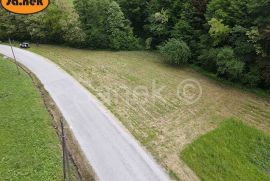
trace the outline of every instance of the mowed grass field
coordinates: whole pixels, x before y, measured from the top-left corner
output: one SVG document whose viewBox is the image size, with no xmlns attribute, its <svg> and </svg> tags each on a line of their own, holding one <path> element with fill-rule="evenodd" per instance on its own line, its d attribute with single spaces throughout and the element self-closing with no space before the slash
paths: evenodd
<svg viewBox="0 0 270 181">
<path fill-rule="evenodd" d="M 266 181 L 270 180 L 270 134 L 267 135 L 251 127 L 247 126 L 240 122 L 231 119 L 224 122 L 215 130 L 203 136 L 195 141 L 182 152 L 181 156 L 189 166 L 195 170 L 202 180 L 213 181 L 217 180 L 224 181 L 255 180 Z"/>
<path fill-rule="evenodd" d="M 184 149 L 189 144 L 201 136 L 215 129 L 222 122 L 226 119 L 232 117 L 243 121 L 248 125 L 255 127 L 263 132 L 270 132 L 270 99 L 257 97 L 256 95 L 239 90 L 222 84 L 208 78 L 188 68 L 177 68 L 166 65 L 157 53 L 149 52 L 122 52 L 100 51 L 82 50 L 64 47 L 47 45 L 41 45 L 38 47 L 33 46 L 31 50 L 52 60 L 72 75 L 91 92 L 99 98 L 119 119 L 125 126 L 154 156 L 168 171 L 172 177 L 187 180 L 195 180 L 199 178 L 196 175 L 185 163 L 179 155 Z M 179 86 L 184 80 L 194 80 L 199 83 L 202 91 L 201 98 L 192 104 L 188 104 L 177 96 L 177 91 Z M 186 94 L 192 95 L 196 90 L 189 86 Z"/>
<path fill-rule="evenodd" d="M 16 66 L 7 59 L 2 59 L 2 55 L 0 58 L 0 180 L 62 180 L 62 168 L 61 149 L 57 135 L 52 125 L 51 119 L 45 107 L 40 94 L 33 84 L 31 78 L 22 70 L 20 70 L 21 75 L 17 74 Z"/>
</svg>

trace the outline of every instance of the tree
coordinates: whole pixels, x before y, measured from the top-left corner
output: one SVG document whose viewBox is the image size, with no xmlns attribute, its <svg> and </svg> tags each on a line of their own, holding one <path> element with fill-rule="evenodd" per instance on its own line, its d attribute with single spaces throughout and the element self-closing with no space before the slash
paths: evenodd
<svg viewBox="0 0 270 181">
<path fill-rule="evenodd" d="M 207 9 L 207 5 L 209 1 L 210 0 L 191 0 L 192 5 L 194 6 L 199 14 L 204 17 L 204 15 Z"/>
<path fill-rule="evenodd" d="M 265 57 L 266 55 L 262 47 L 259 42 L 260 42 L 261 38 L 261 36 L 259 32 L 257 27 L 251 27 L 251 29 L 250 30 L 246 32 L 246 36 L 247 35 L 249 39 L 248 42 L 252 43 L 255 49 L 257 54 L 260 55 L 264 56 Z"/>
<path fill-rule="evenodd" d="M 47 35 L 46 31 L 46 27 L 42 22 L 42 18 L 43 20 L 44 13 L 40 13 L 31 16 L 26 20 L 28 25 L 26 28 L 29 33 L 31 37 L 31 41 L 38 42 L 38 43 L 42 42 L 46 42 L 45 41 Z"/>
<path fill-rule="evenodd" d="M 270 16 L 269 12 L 270 6 L 270 0 L 255 0 L 257 1 L 252 1 L 247 5 L 248 7 L 249 16 L 251 17 L 253 21 L 253 25 L 257 25 L 260 36 L 261 34 L 261 39 L 260 43 L 263 49 L 264 53 L 270 56 Z"/>
<path fill-rule="evenodd" d="M 84 34 L 80 27 L 80 23 L 78 20 L 78 15 L 74 12 L 73 7 L 66 5 L 65 0 L 54 0 L 47 9 L 37 14 L 30 15 L 26 16 L 13 14 L 6 11 L 0 8 L 0 39 L 7 40 L 7 37 L 10 37 L 15 40 L 20 41 L 30 41 L 48 43 L 73 43 L 77 45 L 79 42 L 83 41 Z"/>
<path fill-rule="evenodd" d="M 131 25 L 134 29 L 134 33 L 135 35 L 143 38 L 147 38 L 148 36 L 148 32 L 147 32 L 144 27 L 146 18 L 147 20 L 148 14 L 147 8 L 148 1 L 144 0 L 118 0 L 115 2 L 118 2 L 125 16 L 125 17 L 129 19 L 131 23 Z"/>
<path fill-rule="evenodd" d="M 120 6 L 114 1 L 112 1 L 109 6 L 106 15 L 106 23 L 105 28 L 108 35 L 109 43 L 109 48 L 117 50 L 124 49 L 130 50 L 139 48 L 139 43 L 138 41 L 133 34 L 133 31 L 128 20 L 126 19 L 125 18 L 123 13 L 121 10 Z"/>
<path fill-rule="evenodd" d="M 63 38 L 64 42 L 72 46 L 83 46 L 85 42 L 85 38 L 86 36 L 84 32 L 81 27 L 82 27 L 81 23 L 79 20 L 79 15 L 75 12 L 74 7 L 70 4 L 63 2 L 66 0 L 59 0 L 57 6 L 62 9 L 63 16 L 62 17 L 60 23 L 62 28 L 63 34 Z"/>
<path fill-rule="evenodd" d="M 213 18 L 209 21 L 208 22 L 210 26 L 211 26 L 209 32 L 210 36 L 213 38 L 214 42 L 214 46 L 215 46 L 224 41 L 227 37 L 229 35 L 230 29 L 228 26 L 223 24 L 222 21 L 223 20 L 218 20 L 214 18 Z"/>
<path fill-rule="evenodd" d="M 0 6 L 1 7 L 0 10 L 0 40 L 5 41 L 3 40 L 7 40 L 7 37 L 9 37 L 16 31 L 16 27 L 15 24 L 11 23 L 12 21 L 11 15 L 10 17 L 9 14 Z"/>
<path fill-rule="evenodd" d="M 87 47 L 88 46 L 94 48 L 108 48 L 109 42 L 109 41 L 106 30 L 105 31 L 106 19 L 106 13 L 110 4 L 110 0 L 75 0 L 74 3 L 75 8 L 79 16 L 80 22 L 81 22 L 82 28 L 86 35 L 85 42 Z"/>
<path fill-rule="evenodd" d="M 229 47 L 226 47 L 221 49 L 217 55 L 217 64 L 218 68 L 217 71 L 218 75 L 223 76 L 231 80 L 239 80 L 240 76 L 241 76 L 244 69 L 244 63 L 238 60 L 237 59 L 234 54 L 233 49 Z"/>
<path fill-rule="evenodd" d="M 150 32 L 154 34 L 156 36 L 160 38 L 160 37 L 168 34 L 167 24 L 169 20 L 169 18 L 168 14 L 166 10 L 163 9 L 159 12 L 157 12 L 151 15 L 149 18 L 150 23 L 149 28 Z"/>
<path fill-rule="evenodd" d="M 223 20 L 224 24 L 228 25 L 232 27 L 235 25 L 240 25 L 244 27 L 249 26 L 252 24 L 248 12 L 247 4 L 249 4 L 251 0 L 211 0 L 209 4 L 208 5 L 206 15 L 207 19 L 209 20 L 213 18 L 220 20 Z"/>
<path fill-rule="evenodd" d="M 109 0 L 77 0 L 73 3 L 75 3 L 75 7 L 79 15 L 79 19 L 81 20 L 83 29 L 86 34 L 86 44 L 91 47 L 96 48 L 108 48 L 117 50 L 122 49 L 134 49 L 138 48 L 138 40 L 134 37 L 132 29 L 129 22 L 125 17 L 118 3 L 114 1 L 110 2 Z"/>
</svg>

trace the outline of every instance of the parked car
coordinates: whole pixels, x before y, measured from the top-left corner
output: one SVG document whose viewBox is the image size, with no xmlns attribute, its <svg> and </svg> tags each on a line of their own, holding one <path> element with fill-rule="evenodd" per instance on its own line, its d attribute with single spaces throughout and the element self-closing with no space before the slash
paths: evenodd
<svg viewBox="0 0 270 181">
<path fill-rule="evenodd" d="M 24 42 L 20 44 L 20 48 L 30 48 L 29 43 Z"/>
</svg>

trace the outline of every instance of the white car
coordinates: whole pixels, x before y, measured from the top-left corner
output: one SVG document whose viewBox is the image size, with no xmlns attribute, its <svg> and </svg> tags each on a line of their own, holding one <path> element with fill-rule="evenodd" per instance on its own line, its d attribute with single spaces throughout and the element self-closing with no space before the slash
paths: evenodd
<svg viewBox="0 0 270 181">
<path fill-rule="evenodd" d="M 30 48 L 29 43 L 24 42 L 20 44 L 20 48 Z"/>
</svg>

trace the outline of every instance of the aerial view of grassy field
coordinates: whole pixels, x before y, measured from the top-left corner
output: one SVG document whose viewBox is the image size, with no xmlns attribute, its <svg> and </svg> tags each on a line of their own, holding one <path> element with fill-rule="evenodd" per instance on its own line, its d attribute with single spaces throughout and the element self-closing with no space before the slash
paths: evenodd
<svg viewBox="0 0 270 181">
<path fill-rule="evenodd" d="M 181 156 L 190 167 L 193 168 L 198 175 L 203 180 L 224 180 L 236 181 L 239 180 L 264 180 L 266 181 L 270 179 L 269 171 L 270 165 L 270 136 L 263 133 L 253 128 L 249 127 L 238 121 L 237 121 L 231 119 L 224 122 L 215 130 L 203 136 L 195 141 L 182 152 Z"/>
<path fill-rule="evenodd" d="M 99 51 L 84 50 L 50 45 L 41 45 L 37 47 L 33 46 L 31 50 L 52 60 L 72 75 L 91 92 L 99 98 L 117 117 L 125 126 L 154 156 L 167 170 L 170 174 L 172 178 L 179 179 L 179 178 L 196 180 L 199 177 L 204 178 L 196 168 L 189 164 L 196 174 L 185 164 L 181 155 L 179 155 L 188 145 L 201 136 L 213 130 L 226 119 L 232 117 L 241 120 L 246 124 L 266 133 L 270 133 L 270 107 L 269 98 L 263 98 L 247 92 L 231 87 L 210 79 L 200 74 L 189 68 L 177 68 L 164 64 L 161 57 L 157 53 L 140 51 L 125 52 Z M 178 86 L 186 80 L 192 80 L 198 83 L 201 88 L 201 97 L 195 102 L 189 104 L 177 96 Z M 213 171 L 212 178 L 216 176 Z M 189 88 L 186 93 L 189 94 Z"/>
<path fill-rule="evenodd" d="M 177 180 L 190 181 L 239 181 L 270 181 L 270 0 L 50 0 L 35 1 L 17 0 L 0 0 L 0 55 L 0 66 L 0 180 L 66 180 L 137 181 Z M 21 75 L 17 75 L 15 65 L 6 57 L 11 57 L 21 65 Z M 67 132 L 66 136 L 62 135 L 62 148 L 55 131 Z"/>
<path fill-rule="evenodd" d="M 52 125 L 51 119 L 44 105 L 43 101 L 39 92 L 34 85 L 30 77 L 20 68 L 20 75 L 18 75 L 15 64 L 6 59 L 1 56 L 0 61 L 0 133 L 0 153 L 1 157 L 0 162 L 0 180 L 61 180 L 62 176 L 62 169 L 61 146 L 56 133 Z"/>
</svg>

